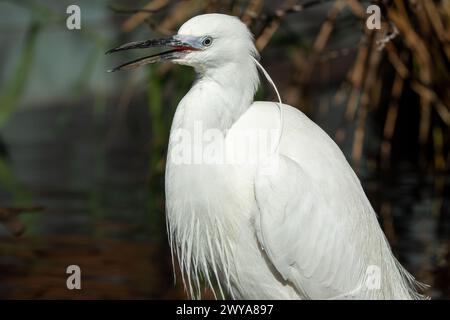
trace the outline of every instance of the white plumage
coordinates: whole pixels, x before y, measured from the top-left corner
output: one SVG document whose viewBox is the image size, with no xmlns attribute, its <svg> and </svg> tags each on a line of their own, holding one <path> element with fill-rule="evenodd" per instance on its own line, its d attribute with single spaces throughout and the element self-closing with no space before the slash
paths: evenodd
<svg viewBox="0 0 450 320">
<path fill-rule="evenodd" d="M 327 134 L 297 109 L 283 104 L 284 121 L 279 154 L 279 166 L 276 174 L 262 174 L 258 165 L 240 165 L 172 164 L 169 144 L 166 179 L 167 216 L 171 244 L 177 254 L 191 294 L 198 295 L 200 275 L 208 280 L 215 278 L 223 289 L 236 298 L 259 299 L 303 299 L 356 298 L 407 299 L 420 297 L 412 287 L 413 279 L 399 264 L 393 256 L 373 210 L 355 174 L 338 147 Z M 180 62 L 195 67 L 199 78 L 178 106 L 171 131 L 179 129 L 193 130 L 194 121 L 200 121 L 206 128 L 218 128 L 228 135 L 241 130 L 279 129 L 279 110 L 274 102 L 253 102 L 253 95 L 259 83 L 255 64 L 251 58 L 256 52 L 249 31 L 237 18 L 214 14 L 198 16 L 185 23 L 178 33 L 199 36 L 209 35 L 215 39 L 213 45 L 202 53 L 193 52 Z M 368 286 L 366 276 L 371 266 L 379 267 L 380 281 L 379 289 Z"/>
<path fill-rule="evenodd" d="M 234 298 L 257 299 L 401 299 L 422 298 L 414 289 L 415 279 L 403 269 L 394 257 L 359 180 L 338 147 L 327 134 L 297 109 L 272 102 L 253 102 L 253 96 L 259 84 L 257 68 L 254 58 L 257 54 L 252 37 L 246 26 L 235 17 L 218 14 L 208 14 L 195 17 L 185 23 L 174 38 L 179 43 L 165 42 L 176 48 L 169 56 L 174 62 L 194 67 L 198 75 L 194 85 L 178 105 L 172 126 L 167 160 L 166 179 L 167 223 L 171 247 L 178 258 L 188 292 L 198 299 L 203 281 L 213 289 L 216 284 L 221 297 L 228 295 Z M 248 157 L 250 152 L 257 159 L 263 149 L 263 159 L 273 159 L 277 165 L 275 172 L 265 172 L 267 163 L 180 163 L 175 160 L 180 147 L 181 133 L 194 135 L 198 123 L 205 129 L 218 129 L 226 139 L 222 147 L 227 151 L 240 144 L 236 152 Z M 276 148 L 260 148 L 258 152 L 249 147 L 243 133 L 248 131 L 279 132 L 282 124 L 281 138 Z M 182 146 L 196 149 L 195 140 L 182 140 Z M 370 284 L 373 269 L 378 276 L 374 286 Z M 258 146 L 274 144 L 268 140 L 264 140 Z M 146 58 L 147 62 L 157 62 L 152 55 Z M 280 124 L 280 110 L 284 115 Z"/>
</svg>

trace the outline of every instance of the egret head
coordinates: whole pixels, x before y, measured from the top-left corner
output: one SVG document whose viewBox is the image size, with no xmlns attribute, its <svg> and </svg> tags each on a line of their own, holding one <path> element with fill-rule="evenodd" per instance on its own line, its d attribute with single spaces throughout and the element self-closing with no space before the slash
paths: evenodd
<svg viewBox="0 0 450 320">
<path fill-rule="evenodd" d="M 219 68 L 227 64 L 234 63 L 246 62 L 253 56 L 257 56 L 257 51 L 254 45 L 252 36 L 245 24 L 235 17 L 222 14 L 205 14 L 194 17 L 183 24 L 176 35 L 166 38 L 129 43 L 110 50 L 106 53 L 111 53 L 124 50 L 164 46 L 171 47 L 171 50 L 141 58 L 124 64 L 110 71 L 114 71 L 124 69 L 132 69 L 139 66 L 169 60 L 175 63 L 192 66 L 199 72 L 213 68 Z"/>
</svg>

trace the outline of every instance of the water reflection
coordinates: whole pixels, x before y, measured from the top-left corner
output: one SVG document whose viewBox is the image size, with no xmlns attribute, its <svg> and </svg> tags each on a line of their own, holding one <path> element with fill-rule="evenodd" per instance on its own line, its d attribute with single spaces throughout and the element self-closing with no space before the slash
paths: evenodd
<svg viewBox="0 0 450 320">
<path fill-rule="evenodd" d="M 9 171 L 10 184 L 3 180 L 0 184 L 0 202 L 5 208 L 20 204 L 39 204 L 45 208 L 39 212 L 25 214 L 22 218 L 26 227 L 25 235 L 17 239 L 9 237 L 5 229 L 0 229 L 0 298 L 158 298 L 181 294 L 173 286 L 164 233 L 161 199 L 162 195 L 150 193 L 149 170 L 151 143 L 150 118 L 145 104 L 137 101 L 124 110 L 114 107 L 106 107 L 102 110 L 92 110 L 92 103 L 83 103 L 79 105 L 39 108 L 34 111 L 17 112 L 3 132 L 7 152 L 3 159 Z M 83 292 L 68 291 L 65 286 L 66 266 L 76 264 L 81 267 L 83 275 Z"/>
</svg>

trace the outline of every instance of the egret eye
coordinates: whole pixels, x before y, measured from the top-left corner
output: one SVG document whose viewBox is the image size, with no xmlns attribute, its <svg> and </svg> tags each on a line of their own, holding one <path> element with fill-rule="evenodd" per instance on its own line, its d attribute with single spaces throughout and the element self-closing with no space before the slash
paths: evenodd
<svg viewBox="0 0 450 320">
<path fill-rule="evenodd" d="M 212 44 L 213 40 L 212 37 L 209 36 L 205 37 L 202 41 L 202 45 L 206 47 L 208 47 Z"/>
</svg>

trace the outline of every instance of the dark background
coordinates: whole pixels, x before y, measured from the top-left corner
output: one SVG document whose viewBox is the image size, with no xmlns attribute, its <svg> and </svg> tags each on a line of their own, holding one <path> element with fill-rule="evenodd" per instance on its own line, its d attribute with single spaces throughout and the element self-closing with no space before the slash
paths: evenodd
<svg viewBox="0 0 450 320">
<path fill-rule="evenodd" d="M 261 59 L 279 88 L 284 102 L 299 108 L 323 128 L 340 146 L 360 178 L 397 257 L 417 279 L 432 286 L 425 292 L 434 298 L 450 298 L 449 137 L 450 111 L 449 75 L 450 71 L 450 5 L 448 1 L 376 1 L 383 11 L 382 30 L 370 30 L 365 27 L 367 1 L 264 1 L 260 0 L 190 1 L 153 0 L 131 1 L 1 0 L 0 5 L 0 298 L 125 298 L 186 298 L 180 283 L 174 285 L 165 229 L 164 206 L 164 180 L 165 154 L 171 120 L 178 101 L 187 91 L 195 76 L 190 68 L 165 64 L 142 68 L 132 72 L 105 73 L 108 69 L 124 61 L 143 55 L 141 51 L 105 57 L 106 50 L 119 44 L 174 33 L 183 22 L 200 13 L 218 12 L 239 15 L 254 33 Z M 82 272 L 82 291 L 67 291 L 65 269 L 72 264 L 80 265 Z M 71 4 L 80 5 L 82 30 L 66 29 L 66 7 Z M 274 100 L 272 90 L 263 82 L 257 99 Z M 378 42 L 395 29 L 399 33 L 380 50 Z"/>
</svg>

